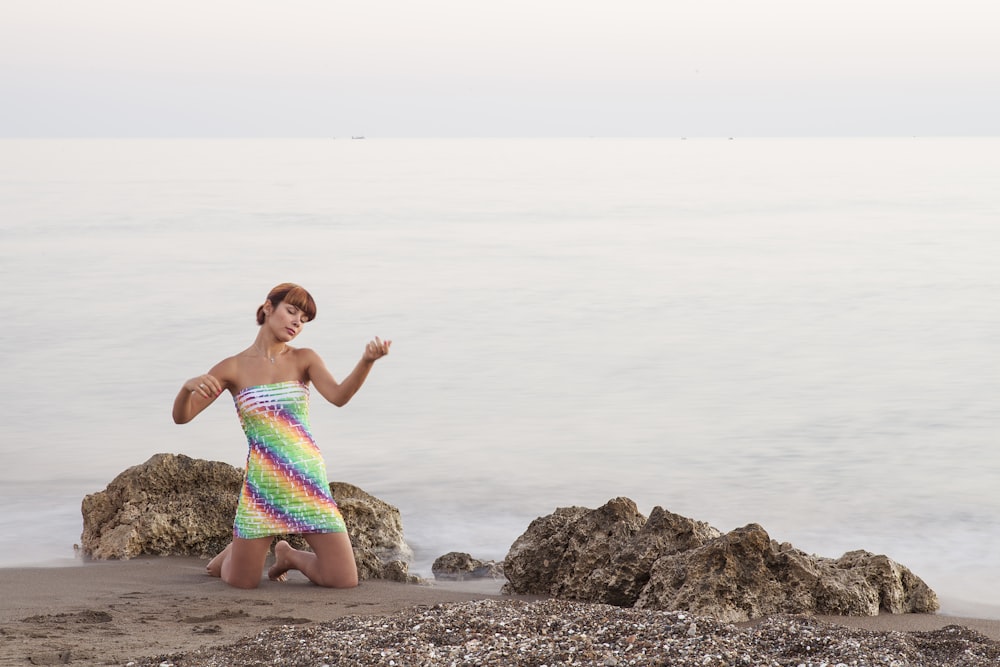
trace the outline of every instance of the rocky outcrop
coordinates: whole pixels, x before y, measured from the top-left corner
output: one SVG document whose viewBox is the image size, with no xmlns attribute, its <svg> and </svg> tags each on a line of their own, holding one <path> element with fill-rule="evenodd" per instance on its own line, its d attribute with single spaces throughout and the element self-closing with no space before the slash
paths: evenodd
<svg viewBox="0 0 1000 667">
<path fill-rule="evenodd" d="M 209 556 L 221 551 L 232 539 L 232 527 L 243 472 L 228 464 L 166 454 L 157 454 L 144 463 L 123 471 L 101 492 L 87 495 L 82 501 L 83 529 L 80 545 L 85 556 L 97 559 L 129 559 L 143 554 Z"/>
<path fill-rule="evenodd" d="M 724 534 L 708 525 L 655 507 L 647 520 L 630 499 L 617 497 L 596 510 L 576 507 L 557 509 L 553 514 L 534 520 L 525 533 L 514 542 L 503 564 L 506 580 L 505 593 L 550 595 L 563 598 L 641 608 L 692 612 L 734 622 L 780 613 L 864 615 L 936 611 L 939 605 L 935 594 L 920 578 L 888 557 L 855 550 L 835 560 L 807 554 L 787 544 L 777 544 L 760 525 L 752 524 Z"/>
<path fill-rule="evenodd" d="M 474 558 L 470 554 L 462 552 L 450 552 L 434 560 L 432 567 L 432 573 L 435 579 L 443 580 L 460 581 L 472 579 L 500 579 L 504 576 L 501 566 L 494 561 L 484 561 Z"/>
<path fill-rule="evenodd" d="M 401 515 L 399 509 L 366 492 L 357 486 L 344 482 L 330 482 L 331 490 L 344 518 L 353 545 L 361 579 L 380 579 L 416 583 L 420 579 L 408 573 L 408 565 L 413 556 L 412 550 L 404 539 Z"/>
<path fill-rule="evenodd" d="M 208 557 L 220 552 L 232 539 L 232 526 L 242 480 L 242 471 L 226 463 L 201 460 L 181 455 L 157 454 L 144 463 L 123 471 L 101 492 L 87 495 L 82 502 L 83 528 L 80 546 L 85 557 L 97 559 L 128 559 L 141 555 L 174 555 Z M 354 548 L 360 579 L 387 579 L 414 582 L 416 578 L 407 573 L 412 552 L 403 538 L 401 519 L 398 509 L 350 484 L 335 481 L 331 487 L 345 520 Z M 301 537 L 281 535 L 299 548 L 307 547 Z"/>
</svg>

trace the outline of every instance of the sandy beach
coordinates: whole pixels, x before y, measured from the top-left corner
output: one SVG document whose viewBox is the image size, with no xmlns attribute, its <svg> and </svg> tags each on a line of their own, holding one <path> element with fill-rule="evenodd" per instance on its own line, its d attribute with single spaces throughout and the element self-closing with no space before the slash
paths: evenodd
<svg viewBox="0 0 1000 667">
<path fill-rule="evenodd" d="M 90 562 L 70 567 L 46 568 L 9 568 L 4 570 L 0 611 L 0 665 L 63 664 L 94 665 L 159 664 L 167 657 L 170 664 L 271 664 L 271 658 L 254 648 L 256 658 L 237 660 L 236 654 L 247 655 L 247 646 L 323 645 L 321 633 L 358 632 L 360 627 L 417 627 L 441 622 L 442 613 L 467 630 L 470 623 L 489 617 L 501 628 L 500 614 L 523 620 L 529 617 L 528 608 L 546 601 L 498 595 L 495 584 L 442 584 L 416 585 L 367 580 L 354 590 L 319 589 L 295 573 L 286 584 L 266 581 L 257 590 L 236 590 L 204 574 L 205 561 L 191 558 L 142 558 L 129 561 Z M 824 617 L 807 621 L 809 628 L 851 628 L 876 642 L 882 632 L 931 633 L 953 625 L 967 628 L 980 650 L 1000 650 L 1000 621 L 941 615 L 884 615 L 872 618 Z M 652 613 L 593 606 L 558 603 L 564 606 L 537 609 L 546 618 L 599 616 L 617 621 Z M 685 636 L 705 635 L 714 639 L 747 630 L 698 619 L 697 632 L 689 628 Z M 588 662 L 577 653 L 577 664 L 624 664 L 609 653 L 599 662 Z M 693 617 L 675 614 L 661 619 L 672 624 L 695 623 Z M 391 664 L 384 650 L 373 659 L 355 664 Z M 450 660 L 409 662 L 403 657 L 394 664 L 451 664 Z M 314 657 L 291 661 L 287 664 L 308 664 Z M 475 664 L 504 664 L 483 659 Z M 788 624 L 782 620 L 781 632 L 788 633 Z M 633 631 L 625 641 L 636 642 Z M 965 664 L 996 664 L 972 661 Z M 331 629 L 329 622 L 342 624 Z"/>
<path fill-rule="evenodd" d="M 258 589 L 250 591 L 235 589 L 204 573 L 206 561 L 194 558 L 150 557 L 124 561 L 89 562 L 75 567 L 45 568 L 14 568 L 4 569 L 0 613 L 0 665 L 61 664 L 119 665 L 138 657 L 183 651 L 231 642 L 270 626 L 303 625 L 354 615 L 388 614 L 419 605 L 482 599 L 483 593 L 451 591 L 439 586 L 408 585 L 382 581 L 367 581 L 351 590 L 327 590 L 315 586 L 293 571 L 285 584 L 264 580 Z"/>
</svg>

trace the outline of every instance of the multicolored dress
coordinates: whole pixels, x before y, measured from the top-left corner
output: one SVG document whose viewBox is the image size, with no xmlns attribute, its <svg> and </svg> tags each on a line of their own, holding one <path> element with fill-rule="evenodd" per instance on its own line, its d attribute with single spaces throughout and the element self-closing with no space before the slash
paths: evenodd
<svg viewBox="0 0 1000 667">
<path fill-rule="evenodd" d="M 324 460 L 311 434 L 308 415 L 309 387 L 299 380 L 245 387 L 235 395 L 234 401 L 249 447 L 245 476 L 234 523 L 234 537 L 250 539 L 286 534 L 346 532 L 344 521 L 330 490 Z"/>
</svg>

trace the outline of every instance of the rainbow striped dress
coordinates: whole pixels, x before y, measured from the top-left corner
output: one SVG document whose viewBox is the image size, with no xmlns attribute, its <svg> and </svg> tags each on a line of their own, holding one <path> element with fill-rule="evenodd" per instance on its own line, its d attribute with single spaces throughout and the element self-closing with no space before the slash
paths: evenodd
<svg viewBox="0 0 1000 667">
<path fill-rule="evenodd" d="M 299 380 L 245 387 L 235 395 L 234 401 L 249 447 L 245 476 L 234 523 L 234 537 L 252 539 L 283 534 L 346 532 L 346 526 L 330 490 L 324 461 L 310 431 L 308 413 L 310 388 Z"/>
</svg>

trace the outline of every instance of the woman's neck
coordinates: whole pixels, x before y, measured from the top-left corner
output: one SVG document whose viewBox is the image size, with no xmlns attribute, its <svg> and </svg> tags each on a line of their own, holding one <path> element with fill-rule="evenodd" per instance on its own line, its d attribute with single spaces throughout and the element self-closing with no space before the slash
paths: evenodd
<svg viewBox="0 0 1000 667">
<path fill-rule="evenodd" d="M 258 336 L 251 348 L 258 355 L 272 363 L 276 363 L 277 359 L 288 351 L 287 345 L 283 342 L 272 339 L 268 340 L 263 336 Z"/>
</svg>

